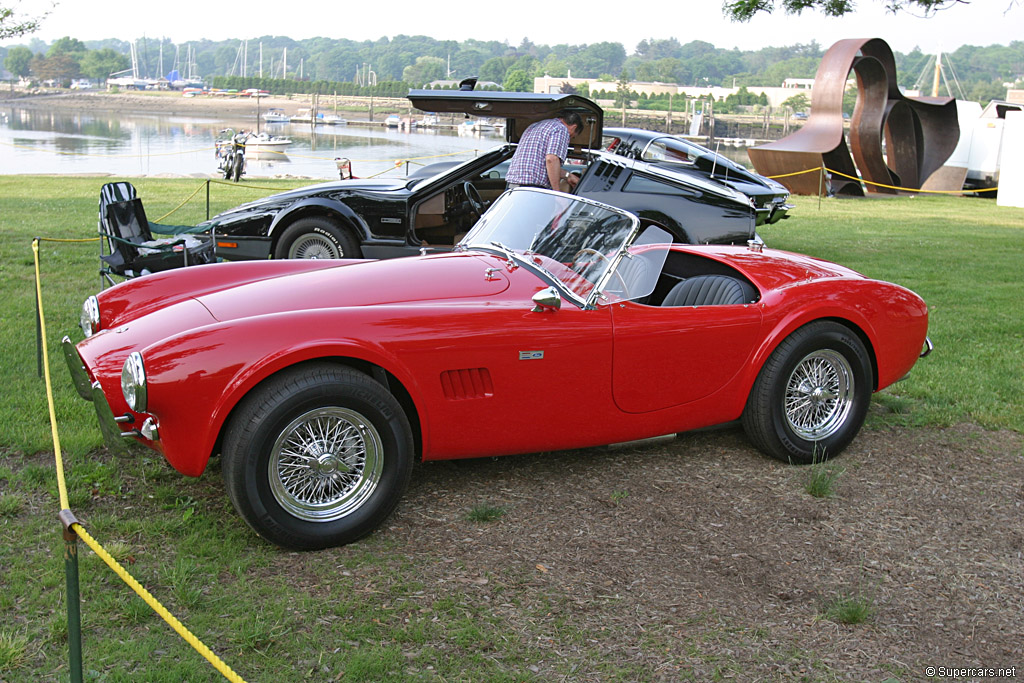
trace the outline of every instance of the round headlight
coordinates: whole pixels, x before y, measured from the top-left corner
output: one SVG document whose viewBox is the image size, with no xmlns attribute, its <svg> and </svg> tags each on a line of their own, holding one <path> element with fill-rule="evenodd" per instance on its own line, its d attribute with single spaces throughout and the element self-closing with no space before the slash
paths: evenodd
<svg viewBox="0 0 1024 683">
<path fill-rule="evenodd" d="M 100 317 L 98 301 L 96 296 L 90 296 L 83 304 L 80 316 L 80 327 L 87 338 L 93 335 L 99 328 Z"/>
<path fill-rule="evenodd" d="M 121 379 L 122 390 L 125 400 L 130 408 L 137 412 L 144 412 L 147 408 L 147 395 L 146 376 L 142 357 L 139 352 L 134 352 L 129 355 L 123 367 Z"/>
</svg>

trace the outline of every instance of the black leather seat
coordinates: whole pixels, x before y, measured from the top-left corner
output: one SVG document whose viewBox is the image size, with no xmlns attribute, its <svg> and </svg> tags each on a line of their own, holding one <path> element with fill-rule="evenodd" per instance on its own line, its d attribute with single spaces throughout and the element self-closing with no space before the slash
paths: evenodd
<svg viewBox="0 0 1024 683">
<path fill-rule="evenodd" d="M 662 306 L 740 305 L 753 302 L 756 298 L 756 293 L 750 284 L 736 278 L 720 275 L 703 275 L 688 278 L 674 286 L 662 302 Z"/>
</svg>

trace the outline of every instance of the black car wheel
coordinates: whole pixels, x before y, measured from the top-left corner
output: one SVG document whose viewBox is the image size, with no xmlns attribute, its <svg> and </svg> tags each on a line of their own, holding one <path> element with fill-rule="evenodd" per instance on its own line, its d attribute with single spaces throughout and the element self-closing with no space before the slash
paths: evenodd
<svg viewBox="0 0 1024 683">
<path fill-rule="evenodd" d="M 872 391 L 872 365 L 863 343 L 851 330 L 835 322 L 818 321 L 796 330 L 779 345 L 762 368 L 749 396 L 742 420 L 747 435 L 759 449 L 780 460 L 802 464 L 822 461 L 838 454 L 854 439 L 865 419 Z"/>
<path fill-rule="evenodd" d="M 275 258 L 304 259 L 326 259 L 361 258 L 361 251 L 350 231 L 340 227 L 333 221 L 324 217 L 315 216 L 301 219 L 292 224 L 282 235 L 275 250 Z"/>
<path fill-rule="evenodd" d="M 414 447 L 409 423 L 397 400 L 379 383 L 357 370 L 328 364 L 302 366 L 285 372 L 254 390 L 237 408 L 226 431 L 223 450 L 223 476 L 230 499 L 241 516 L 259 535 L 280 546 L 300 550 L 314 550 L 351 543 L 376 529 L 395 508 L 408 483 L 412 468 Z"/>
</svg>

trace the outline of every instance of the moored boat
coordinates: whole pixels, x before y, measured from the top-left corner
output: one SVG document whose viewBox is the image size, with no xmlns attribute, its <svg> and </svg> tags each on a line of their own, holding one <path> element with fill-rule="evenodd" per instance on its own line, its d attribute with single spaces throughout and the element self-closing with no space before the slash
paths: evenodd
<svg viewBox="0 0 1024 683">
<path fill-rule="evenodd" d="M 274 152 L 283 154 L 292 141 L 288 137 L 278 136 L 263 132 L 258 134 L 252 134 L 246 139 L 245 144 L 247 151 L 256 152 Z"/>
<path fill-rule="evenodd" d="M 285 123 L 289 122 L 290 118 L 284 111 L 283 109 L 277 108 L 269 108 L 262 116 L 263 121 L 268 124 L 273 123 Z"/>
</svg>

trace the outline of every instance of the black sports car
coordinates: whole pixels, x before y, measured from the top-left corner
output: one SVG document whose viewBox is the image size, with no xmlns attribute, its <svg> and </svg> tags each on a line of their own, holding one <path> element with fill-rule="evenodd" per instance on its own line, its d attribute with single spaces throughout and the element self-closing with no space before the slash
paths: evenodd
<svg viewBox="0 0 1024 683">
<path fill-rule="evenodd" d="M 678 136 L 632 128 L 605 128 L 602 149 L 618 155 L 641 160 L 659 167 L 705 179 L 739 191 L 751 198 L 758 212 L 757 225 L 772 224 L 787 217 L 792 205 L 788 204 L 789 190 L 779 182 L 753 172 L 722 155 Z"/>
<path fill-rule="evenodd" d="M 586 125 L 571 141 L 570 164 L 582 174 L 574 193 L 631 211 L 648 223 L 660 224 L 680 243 L 744 243 L 755 238 L 756 211 L 749 197 L 725 184 L 683 172 L 673 166 L 601 151 L 603 112 L 593 101 L 575 95 L 491 92 L 413 90 L 408 95 L 415 107 L 428 112 L 459 112 L 506 119 L 506 144 L 458 165 L 442 164 L 408 178 L 333 181 L 271 196 L 218 214 L 208 224 L 215 232 L 218 256 L 231 260 L 274 258 L 387 258 L 412 254 L 422 249 L 449 249 L 469 230 L 489 204 L 507 189 L 503 172 L 523 131 L 531 122 L 554 116 L 566 108 L 580 112 Z"/>
</svg>

